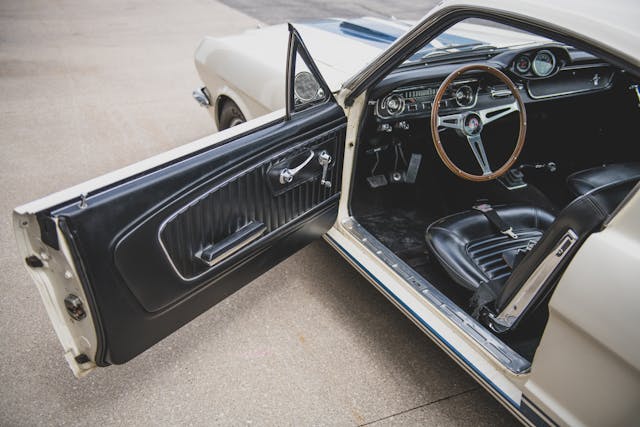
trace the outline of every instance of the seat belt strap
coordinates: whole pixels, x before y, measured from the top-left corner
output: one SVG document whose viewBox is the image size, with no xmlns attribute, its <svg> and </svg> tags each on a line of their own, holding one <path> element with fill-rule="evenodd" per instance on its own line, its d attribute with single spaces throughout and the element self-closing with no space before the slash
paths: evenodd
<svg viewBox="0 0 640 427">
<path fill-rule="evenodd" d="M 509 236 L 510 238 L 517 239 L 518 235 L 514 233 L 513 228 L 506 223 L 502 219 L 494 209 L 488 204 L 479 204 L 481 205 L 474 206 L 473 209 L 480 211 L 498 231 L 502 234 Z"/>
</svg>

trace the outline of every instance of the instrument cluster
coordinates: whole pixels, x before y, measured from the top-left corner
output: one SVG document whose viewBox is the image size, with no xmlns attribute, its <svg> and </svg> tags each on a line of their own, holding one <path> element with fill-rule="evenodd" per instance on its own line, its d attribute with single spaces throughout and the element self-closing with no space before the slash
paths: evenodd
<svg viewBox="0 0 640 427">
<path fill-rule="evenodd" d="M 522 53 L 517 56 L 511 65 L 511 70 L 517 75 L 531 79 L 548 77 L 558 72 L 562 65 L 564 59 L 559 57 L 559 53 L 555 52 L 550 49 L 541 49 L 539 50 Z"/>
<path fill-rule="evenodd" d="M 399 88 L 393 91 L 383 98 L 376 101 L 376 115 L 381 119 L 396 119 L 400 117 L 424 116 L 430 113 L 435 96 L 441 83 L 434 82 L 416 86 Z M 465 80 L 454 81 L 447 90 L 441 102 L 440 107 L 443 110 L 458 109 L 465 109 L 474 107 L 477 101 L 479 83 L 477 79 L 463 79 Z"/>
</svg>

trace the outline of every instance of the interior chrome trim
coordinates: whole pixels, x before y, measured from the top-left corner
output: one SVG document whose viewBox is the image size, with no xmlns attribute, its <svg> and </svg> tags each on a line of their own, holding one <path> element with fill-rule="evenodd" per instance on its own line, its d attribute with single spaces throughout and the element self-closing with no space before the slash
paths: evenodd
<svg viewBox="0 0 640 427">
<path fill-rule="evenodd" d="M 374 115 L 381 119 L 386 120 L 397 119 L 402 115 L 411 115 L 416 113 L 412 111 L 406 113 L 404 104 L 402 111 L 389 116 L 382 115 L 380 111 L 380 103 L 393 94 L 401 94 L 407 91 L 424 89 L 425 88 L 433 88 L 437 90 L 440 84 L 439 82 L 425 82 L 425 83 L 417 85 L 399 87 L 393 90 L 381 98 L 375 101 L 370 101 L 371 105 L 375 105 L 374 111 Z M 480 89 L 479 87 L 472 88 L 474 95 L 474 101 L 471 105 L 454 107 L 441 110 L 445 111 L 469 110 L 476 106 Z M 480 79 L 470 78 L 452 81 L 451 85 L 452 87 L 462 85 L 477 84 Z M 443 100 L 455 100 L 454 96 L 449 98 L 443 98 Z M 428 103 L 432 106 L 432 101 Z"/>
<path fill-rule="evenodd" d="M 614 74 L 612 71 L 611 75 L 606 84 L 599 87 L 591 87 L 572 91 L 568 91 L 544 95 L 534 95 L 531 90 L 529 82 L 527 82 L 526 87 L 528 95 L 533 99 L 544 99 L 557 97 L 562 96 L 578 94 L 583 93 L 598 92 L 608 90 L 613 86 Z M 583 68 L 595 68 L 593 67 L 579 67 L 575 66 L 577 67 L 571 68 L 564 67 L 560 72 L 580 69 Z"/>
<path fill-rule="evenodd" d="M 472 317 L 461 309 L 430 283 L 387 248 L 352 217 L 341 222 L 345 229 L 356 238 L 374 256 L 378 258 L 398 274 L 445 317 L 464 332 L 509 371 L 516 374 L 522 374 L 528 372 L 531 366 L 530 362 L 518 354 Z"/>
<path fill-rule="evenodd" d="M 489 315 L 491 322 L 496 324 L 496 328 L 500 330 L 504 328 L 508 329 L 516 323 L 522 316 L 543 287 L 549 277 L 569 251 L 576 243 L 578 239 L 577 235 L 572 229 L 568 229 L 552 252 L 548 254 L 527 280 L 524 284 L 512 298 L 504 309 L 497 315 Z"/>
<path fill-rule="evenodd" d="M 609 64 L 605 63 L 591 63 L 587 64 L 582 64 L 566 65 L 561 68 L 561 71 L 570 70 L 576 70 L 592 68 L 602 68 L 606 67 L 610 68 L 611 67 Z"/>
</svg>

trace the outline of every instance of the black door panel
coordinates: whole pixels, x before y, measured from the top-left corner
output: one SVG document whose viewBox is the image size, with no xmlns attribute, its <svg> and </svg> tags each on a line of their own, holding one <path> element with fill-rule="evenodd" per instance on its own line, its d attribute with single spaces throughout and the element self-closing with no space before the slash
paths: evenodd
<svg viewBox="0 0 640 427">
<path fill-rule="evenodd" d="M 84 286 L 97 304 L 92 304 L 102 351 L 95 356 L 97 364 L 124 363 L 180 327 L 257 276 L 328 230 L 336 219 L 340 185 L 346 120 L 341 108 L 332 101 L 297 114 L 294 119 L 263 128 L 258 131 L 182 159 L 89 196 L 83 209 L 76 203 L 60 207 L 48 215 L 59 217 L 63 225 L 62 229 L 86 275 Z M 322 169 L 310 163 L 283 191 L 275 191 L 268 177 L 268 172 L 298 161 L 301 153 L 325 150 L 331 154 L 332 166 L 327 173 L 332 187 L 320 186 Z M 264 233 L 210 266 L 199 258 L 205 248 L 215 252 L 237 237 L 243 237 L 243 227 L 259 228 L 258 224 L 264 225 Z"/>
<path fill-rule="evenodd" d="M 339 187 L 337 176 L 333 176 L 331 188 L 320 185 L 320 171 L 310 176 L 299 174 L 286 187 L 287 191 L 273 195 L 269 185 L 268 172 L 272 164 L 278 164 L 303 148 L 305 152 L 324 150 L 337 154 L 337 147 L 343 144 L 344 125 L 298 145 L 293 144 L 290 148 L 271 159 L 265 160 L 230 178 L 215 177 L 194 191 L 184 194 L 151 215 L 117 243 L 115 248 L 114 261 L 124 281 L 143 307 L 150 312 L 160 310 L 179 299 L 203 282 L 213 280 L 240 259 L 255 250 L 259 250 L 268 239 L 314 208 L 333 201 Z M 210 266 L 196 255 L 207 247 L 232 236 L 251 222 L 260 223 L 265 227 L 263 235 L 222 261 Z M 153 263 L 145 262 L 145 259 L 154 259 Z M 301 184 L 293 185 L 299 180 Z"/>
</svg>

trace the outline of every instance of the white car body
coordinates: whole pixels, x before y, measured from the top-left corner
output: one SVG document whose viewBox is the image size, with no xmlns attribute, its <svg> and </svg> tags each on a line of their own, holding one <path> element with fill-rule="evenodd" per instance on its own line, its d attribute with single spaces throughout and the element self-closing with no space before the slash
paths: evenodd
<svg viewBox="0 0 640 427">
<path fill-rule="evenodd" d="M 442 312 L 442 307 L 427 302 L 407 281 L 398 269 L 373 252 L 364 238 L 356 232 L 347 197 L 340 197 L 337 219 L 325 236 L 326 240 L 437 344 L 524 423 L 579 425 L 631 424 L 640 419 L 640 310 L 640 290 L 636 279 L 640 273 L 640 195 L 636 189 L 602 231 L 589 237 L 570 264 L 558 285 L 549 305 L 550 316 L 541 342 L 529 371 L 515 374 Z M 159 170 L 166 164 L 212 149 L 258 129 L 263 129 L 284 116 L 286 32 L 277 26 L 223 39 L 205 39 L 195 53 L 198 70 L 214 96 L 225 95 L 233 98 L 251 121 L 14 209 L 14 223 L 21 253 L 26 259 L 34 255 L 43 265 L 28 269 L 38 287 L 71 369 L 79 378 L 96 368 L 95 358 L 97 342 L 96 310 L 88 309 L 86 318 L 80 321 L 71 320 L 62 301 L 71 292 L 84 301 L 92 300 L 81 280 L 83 268 L 74 258 L 57 218 L 53 218 L 56 238 L 62 243 L 59 250 L 52 250 L 43 241 L 36 214 L 55 206 L 93 206 L 92 197 L 108 190 L 117 190 L 121 183 L 134 181 L 149 171 Z M 333 46 L 323 44 L 327 34 L 319 34 L 316 42 L 314 30 L 301 29 L 312 54 L 347 117 L 344 161 L 340 185 L 342 196 L 350 194 L 360 122 L 365 111 L 368 79 L 384 68 L 388 61 L 409 46 L 415 36 L 421 34 L 452 12 L 473 11 L 524 23 L 578 41 L 638 71 L 640 64 L 638 6 L 632 1 L 615 2 L 615 6 L 594 1 L 559 0 L 552 3 L 502 0 L 453 0 L 442 3 L 426 15 L 415 27 L 385 50 L 365 48 L 358 44 L 357 55 L 335 52 Z M 616 301 L 605 301 L 603 287 Z M 598 261 L 603 259 L 611 262 L 604 269 Z M 263 44 L 249 36 L 256 35 Z"/>
</svg>

